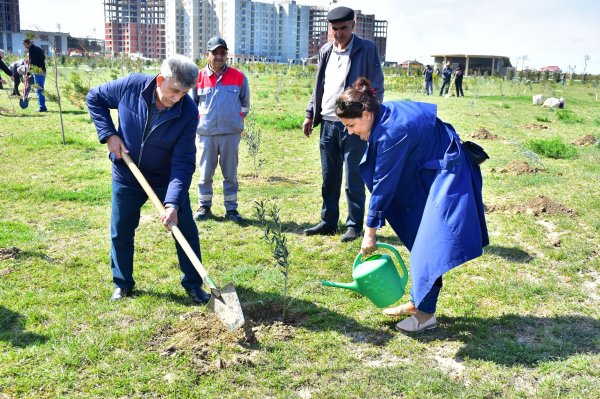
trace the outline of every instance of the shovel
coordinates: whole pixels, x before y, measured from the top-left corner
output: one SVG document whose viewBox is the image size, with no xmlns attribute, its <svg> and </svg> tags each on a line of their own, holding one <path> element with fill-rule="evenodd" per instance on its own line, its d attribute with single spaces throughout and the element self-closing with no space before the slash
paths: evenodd
<svg viewBox="0 0 600 399">
<path fill-rule="evenodd" d="M 241 327 L 245 321 L 241 306 L 236 292 L 234 286 L 230 283 L 221 289 L 217 288 L 213 280 L 209 277 L 207 272 L 180 230 L 176 225 L 170 225 L 171 232 L 186 254 L 199 274 L 211 290 L 211 298 L 207 305 L 209 311 L 216 314 L 231 332 Z M 161 214 L 165 212 L 165 208 L 139 169 L 128 154 L 122 151 L 121 156 L 128 166 L 152 202 L 155 207 Z"/>
<path fill-rule="evenodd" d="M 29 103 L 29 94 L 31 90 L 31 84 L 30 80 L 32 76 L 27 74 L 25 75 L 24 84 L 24 90 L 23 97 L 19 99 L 19 104 L 22 109 L 26 109 L 28 107 Z"/>
</svg>

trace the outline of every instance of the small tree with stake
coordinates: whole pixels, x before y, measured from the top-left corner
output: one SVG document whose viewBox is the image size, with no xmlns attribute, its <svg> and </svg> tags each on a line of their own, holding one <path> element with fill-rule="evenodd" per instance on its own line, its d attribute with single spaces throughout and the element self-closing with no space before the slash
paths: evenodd
<svg viewBox="0 0 600 399">
<path fill-rule="evenodd" d="M 263 230 L 263 235 L 262 239 L 269 243 L 273 257 L 276 261 L 278 266 L 284 277 L 283 302 L 283 308 L 282 321 L 285 321 L 287 309 L 289 302 L 287 298 L 287 293 L 289 270 L 289 251 L 287 247 L 287 240 L 285 235 L 282 231 L 282 224 L 280 218 L 280 211 L 277 205 L 273 205 L 268 211 L 263 201 L 255 201 L 254 211 L 258 221 Z M 267 217 L 271 217 L 269 221 Z"/>
</svg>

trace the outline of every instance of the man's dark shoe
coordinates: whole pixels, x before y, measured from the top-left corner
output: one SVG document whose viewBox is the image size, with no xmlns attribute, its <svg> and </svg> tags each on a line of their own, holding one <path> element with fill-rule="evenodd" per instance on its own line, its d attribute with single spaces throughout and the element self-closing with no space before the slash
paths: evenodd
<svg viewBox="0 0 600 399">
<path fill-rule="evenodd" d="M 37 112 L 47 112 L 47 108 L 41 108 L 37 110 L 39 111 Z"/>
<path fill-rule="evenodd" d="M 242 223 L 243 221 L 243 219 L 237 210 L 229 210 L 224 214 L 225 218 L 230 220 L 238 224 Z"/>
<path fill-rule="evenodd" d="M 198 221 L 205 220 L 211 217 L 212 216 L 211 209 L 209 206 L 202 205 L 194 215 L 194 220 Z"/>
<path fill-rule="evenodd" d="M 186 291 L 188 295 L 192 300 L 195 304 L 204 305 L 208 303 L 211 297 L 211 295 L 200 288 L 189 288 L 191 289 L 186 289 Z"/>
<path fill-rule="evenodd" d="M 337 233 L 337 226 L 333 226 L 329 225 L 324 222 L 322 222 L 317 225 L 311 228 L 306 229 L 304 230 L 304 234 L 308 236 L 315 235 L 333 235 Z"/>
<path fill-rule="evenodd" d="M 349 227 L 344 234 L 340 237 L 341 242 L 349 242 L 354 240 L 360 237 L 362 232 L 363 231 L 357 232 L 355 228 L 351 227 Z"/>
<path fill-rule="evenodd" d="M 129 288 L 116 288 L 113 293 L 110 299 L 112 301 L 116 301 L 120 300 L 125 297 L 131 297 L 133 294 L 133 289 Z"/>
</svg>

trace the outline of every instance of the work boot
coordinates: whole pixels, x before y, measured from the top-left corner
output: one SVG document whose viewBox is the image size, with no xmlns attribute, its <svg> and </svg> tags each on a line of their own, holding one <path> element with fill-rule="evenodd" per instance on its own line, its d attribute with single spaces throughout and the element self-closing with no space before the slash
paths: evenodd
<svg viewBox="0 0 600 399">
<path fill-rule="evenodd" d="M 243 221 L 243 219 L 237 210 L 229 210 L 225 213 L 224 217 L 234 222 L 234 223 L 241 224 Z"/>
<path fill-rule="evenodd" d="M 362 232 L 363 231 L 357 232 L 354 227 L 348 227 L 346 231 L 341 237 L 341 242 L 349 242 L 354 240 L 360 237 Z"/>
<path fill-rule="evenodd" d="M 211 295 L 200 288 L 186 288 L 186 291 L 191 300 L 196 304 L 200 305 L 204 305 L 208 303 L 211 297 Z"/>
<path fill-rule="evenodd" d="M 133 295 L 133 290 L 130 288 L 116 288 L 113 293 L 110 299 L 112 302 L 120 300 L 125 297 L 129 297 Z"/>
<path fill-rule="evenodd" d="M 308 236 L 315 235 L 332 235 L 337 233 L 337 226 L 328 225 L 328 224 L 322 221 L 317 225 L 311 228 L 306 229 L 304 230 L 304 234 Z"/>
<path fill-rule="evenodd" d="M 211 209 L 209 206 L 201 205 L 198 209 L 198 210 L 194 215 L 194 220 L 197 221 L 206 220 L 212 216 Z"/>
</svg>

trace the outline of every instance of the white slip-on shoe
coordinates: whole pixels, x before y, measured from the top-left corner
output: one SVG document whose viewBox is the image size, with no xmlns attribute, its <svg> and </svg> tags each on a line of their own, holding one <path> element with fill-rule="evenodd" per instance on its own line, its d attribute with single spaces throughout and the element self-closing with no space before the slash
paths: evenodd
<svg viewBox="0 0 600 399">
<path fill-rule="evenodd" d="M 414 307 L 410 310 L 407 309 L 409 305 L 405 304 L 395 307 L 387 308 L 383 310 L 384 315 L 388 316 L 389 317 L 409 316 L 413 315 L 416 313 L 416 309 L 414 309 Z"/>
<path fill-rule="evenodd" d="M 434 314 L 433 316 L 424 322 L 420 324 L 415 316 L 410 316 L 412 317 L 407 318 L 396 324 L 396 328 L 398 331 L 415 333 L 430 329 L 433 329 L 437 327 L 436 318 Z"/>
</svg>

